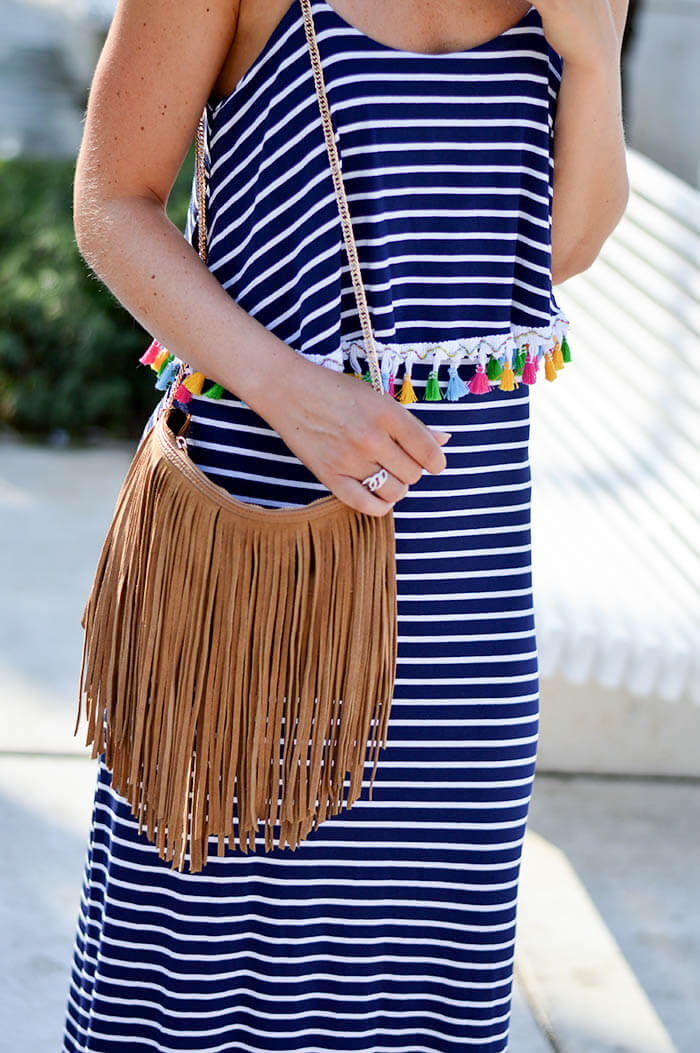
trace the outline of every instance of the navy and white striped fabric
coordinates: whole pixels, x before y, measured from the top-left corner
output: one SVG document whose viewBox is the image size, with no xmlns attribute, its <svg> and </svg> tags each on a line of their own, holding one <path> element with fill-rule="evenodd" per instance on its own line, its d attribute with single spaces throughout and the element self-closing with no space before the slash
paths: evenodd
<svg viewBox="0 0 700 1053">
<path fill-rule="evenodd" d="M 100 756 L 64 1032 L 63 1053 L 465 1053 L 504 1053 L 508 1048 L 518 879 L 538 742 L 539 684 L 531 569 L 530 391 L 526 384 L 451 401 L 421 401 L 405 407 L 430 427 L 451 432 L 444 472 L 424 475 L 395 506 L 399 650 L 387 748 L 380 756 L 372 802 L 365 791 L 354 807 L 328 820 L 297 848 L 245 855 L 229 849 L 195 874 L 173 872 L 139 830 L 127 803 L 111 789 L 110 776 Z M 221 188 L 213 203 L 212 266 L 244 306 L 304 353 L 333 355 L 342 336 L 355 334 L 352 291 L 347 292 L 331 184 L 321 186 L 322 134 L 317 148 L 318 182 L 310 181 L 303 203 L 286 201 L 290 239 L 266 239 L 263 229 L 225 235 L 233 257 L 213 241 L 249 158 L 251 189 L 238 197 L 229 221 L 247 223 L 275 212 L 255 189 L 278 186 L 284 199 L 294 161 L 296 107 L 315 94 L 300 57 L 304 28 L 294 2 L 253 67 L 217 112 L 229 122 L 244 105 L 249 136 L 227 190 L 215 179 L 239 133 L 211 140 L 212 187 Z M 458 237 L 429 246 L 424 231 L 439 218 L 442 198 L 431 189 L 425 210 L 413 214 L 423 190 L 409 193 L 407 209 L 389 214 L 367 183 L 354 182 L 354 215 L 383 216 L 376 227 L 360 220 L 360 262 L 373 258 L 368 284 L 373 324 L 394 342 L 467 336 L 489 319 L 524 318 L 520 286 L 500 285 L 511 308 L 495 305 L 488 282 L 479 287 L 484 306 L 461 304 L 446 276 L 483 274 L 484 239 L 470 243 L 483 262 L 474 261 Z M 361 128 L 369 143 L 422 105 L 416 83 L 441 85 L 440 95 L 514 93 L 521 67 L 547 69 L 549 62 L 535 11 L 496 40 L 459 56 L 413 56 L 378 45 L 353 31 L 323 2 L 312 4 L 343 149 L 353 147 L 352 98 L 371 88 L 374 68 L 411 102 L 387 114 L 384 129 Z M 229 391 L 219 400 L 194 395 L 187 443 L 194 463 L 235 497 L 271 507 L 304 505 L 328 492 L 269 425 Z M 529 103 L 508 101 L 488 111 L 511 136 L 530 140 Z M 548 303 L 547 250 L 533 249 L 529 220 L 519 218 L 512 256 L 542 263 L 543 303 Z M 474 175 L 437 149 L 430 180 L 461 189 Z M 276 87 L 286 82 L 287 154 L 270 152 Z M 534 154 L 521 144 L 506 179 L 536 186 Z M 464 130 L 453 109 L 447 125 L 412 124 L 410 134 L 455 141 Z M 386 167 L 386 154 L 345 154 L 345 168 Z M 401 185 L 421 187 L 426 174 L 409 166 L 400 172 Z M 274 259 L 282 261 L 264 296 L 257 284 Z M 490 213 L 487 192 L 474 196 L 474 210 Z M 447 105 L 434 100 L 425 112 L 439 116 Z M 502 180 L 507 174 L 488 170 L 479 179 Z M 494 259 L 491 275 L 508 265 Z M 444 215 L 441 230 L 457 229 Z M 535 319 L 535 292 L 527 316 Z"/>
<path fill-rule="evenodd" d="M 200 874 L 173 873 L 138 828 L 126 802 L 113 792 L 101 757 L 76 945 L 64 1051 L 247 1053 L 462 1053 L 466 1049 L 500 1053 L 507 1048 L 519 866 L 534 772 L 538 727 L 538 671 L 531 585 L 529 389 L 516 393 L 494 391 L 458 402 L 423 403 L 411 408 L 428 426 L 451 430 L 446 469 L 436 477 L 426 473 L 395 506 L 399 634 L 397 676 L 386 750 L 381 754 L 371 803 L 366 790 L 354 807 L 327 821 L 294 851 L 278 849 L 252 857 L 232 852 L 210 859 Z M 240 402 L 197 399 L 191 424 L 190 453 L 204 471 L 238 497 L 271 506 L 306 503 L 326 492 L 260 417 Z"/>
<path fill-rule="evenodd" d="M 562 59 L 547 45 L 538 11 L 533 7 L 516 26 L 483 45 L 464 52 L 429 55 L 392 49 L 366 36 L 344 21 L 325 0 L 316 0 L 312 10 L 332 120 L 374 334 L 385 371 L 400 379 L 405 366 L 420 384 L 434 368 L 442 384 L 450 365 L 464 366 L 463 379 L 473 376 L 472 363 L 511 356 L 526 342 L 545 353 L 567 326 L 552 292 L 550 238 L 553 167 L 552 136 Z M 315 90 L 300 4 L 294 0 L 255 62 L 228 97 L 208 105 L 208 266 L 239 305 L 292 347 L 331 368 L 347 368 L 363 356 L 364 347 Z M 196 246 L 196 198 L 193 194 L 187 232 Z"/>
</svg>

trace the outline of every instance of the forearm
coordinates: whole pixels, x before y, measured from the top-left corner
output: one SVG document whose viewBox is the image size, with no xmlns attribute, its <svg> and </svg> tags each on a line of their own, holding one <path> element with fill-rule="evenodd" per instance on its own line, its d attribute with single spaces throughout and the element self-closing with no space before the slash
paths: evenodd
<svg viewBox="0 0 700 1053">
<path fill-rule="evenodd" d="M 261 414 L 277 390 L 311 364 L 235 303 L 168 218 L 157 198 L 131 197 L 91 200 L 76 196 L 75 225 L 79 248 L 88 264 L 143 327 L 183 361 L 232 392 Z"/>
<path fill-rule="evenodd" d="M 596 258 L 604 242 L 622 217 L 629 196 L 622 117 L 619 52 L 585 65 L 564 62 L 564 71 L 560 88 L 555 125 L 552 225 L 552 274 L 555 285 L 588 268 Z"/>
</svg>

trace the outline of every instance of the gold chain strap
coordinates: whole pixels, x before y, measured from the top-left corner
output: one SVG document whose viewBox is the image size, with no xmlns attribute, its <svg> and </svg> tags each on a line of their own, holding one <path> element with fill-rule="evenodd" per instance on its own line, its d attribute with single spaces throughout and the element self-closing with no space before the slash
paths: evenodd
<svg viewBox="0 0 700 1053">
<path fill-rule="evenodd" d="M 350 215 L 341 172 L 311 9 L 309 0 L 300 0 L 316 90 L 345 243 L 361 325 L 365 342 L 373 388 L 380 394 L 385 394 L 359 262 Z M 198 123 L 195 138 L 198 243 L 199 256 L 206 265 L 207 258 L 205 128 L 205 118 L 204 113 Z M 165 413 L 172 404 L 187 367 L 183 361 L 179 370 L 163 409 Z"/>
<path fill-rule="evenodd" d="M 205 117 L 203 113 L 198 123 L 195 135 L 196 181 L 197 203 L 198 247 L 200 259 L 206 264 L 207 258 L 206 207 L 206 175 L 205 152 Z M 182 362 L 175 379 L 171 384 L 170 391 L 162 409 L 162 413 L 166 414 L 172 405 L 177 391 L 184 377 L 187 363 Z"/>
<path fill-rule="evenodd" d="M 198 245 L 200 257 L 205 264 L 207 259 L 206 197 L 205 135 L 205 118 L 203 114 L 198 124 L 195 137 L 196 167 L 198 210 Z"/>
<path fill-rule="evenodd" d="M 315 32 L 310 0 L 300 0 L 303 12 L 307 39 L 309 47 L 317 97 L 320 107 L 325 137 L 341 219 L 347 254 L 350 265 L 354 289 L 374 388 L 379 394 L 383 394 L 383 385 L 357 253 L 353 230 L 342 178 L 319 52 Z"/>
</svg>

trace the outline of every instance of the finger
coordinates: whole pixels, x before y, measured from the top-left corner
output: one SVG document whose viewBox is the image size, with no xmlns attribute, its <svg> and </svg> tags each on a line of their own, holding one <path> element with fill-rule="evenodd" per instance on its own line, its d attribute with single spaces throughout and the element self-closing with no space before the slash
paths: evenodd
<svg viewBox="0 0 700 1053">
<path fill-rule="evenodd" d="M 418 482 L 424 473 L 424 467 L 410 456 L 406 452 L 391 436 L 387 434 L 376 452 L 377 462 L 386 469 L 395 480 L 401 484 L 410 485 Z M 387 484 L 380 489 L 384 492 Z"/>
<path fill-rule="evenodd" d="M 449 433 L 434 433 L 424 424 L 408 411 L 404 411 L 394 418 L 388 431 L 394 441 L 415 464 L 434 474 L 441 472 L 446 466 L 446 458 L 436 435 Z M 395 465 L 393 459 L 387 464 L 394 470 Z M 400 472 L 396 473 L 401 477 Z"/>
<path fill-rule="evenodd" d="M 378 462 L 399 481 L 407 485 L 411 485 L 419 481 L 425 470 L 424 466 L 412 458 L 388 433 L 377 455 Z M 430 432 L 442 446 L 451 437 L 450 433 L 436 432 Z"/>
<path fill-rule="evenodd" d="M 393 502 L 385 500 L 372 493 L 357 480 L 347 476 L 341 476 L 334 487 L 333 491 L 338 498 L 351 507 L 360 512 L 371 515 L 380 516 L 388 514 L 393 507 Z"/>
</svg>

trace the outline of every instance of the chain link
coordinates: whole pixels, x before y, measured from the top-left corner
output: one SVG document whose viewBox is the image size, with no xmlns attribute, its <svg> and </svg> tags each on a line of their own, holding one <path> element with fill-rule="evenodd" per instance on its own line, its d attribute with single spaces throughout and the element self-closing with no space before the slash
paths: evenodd
<svg viewBox="0 0 700 1053">
<path fill-rule="evenodd" d="M 303 12 L 307 39 L 310 51 L 316 91 L 320 108 L 333 179 L 357 304 L 374 388 L 380 395 L 384 392 L 381 375 L 360 268 L 351 220 L 338 158 L 334 132 L 326 93 L 321 61 L 316 38 L 310 0 L 300 0 Z"/>
</svg>

